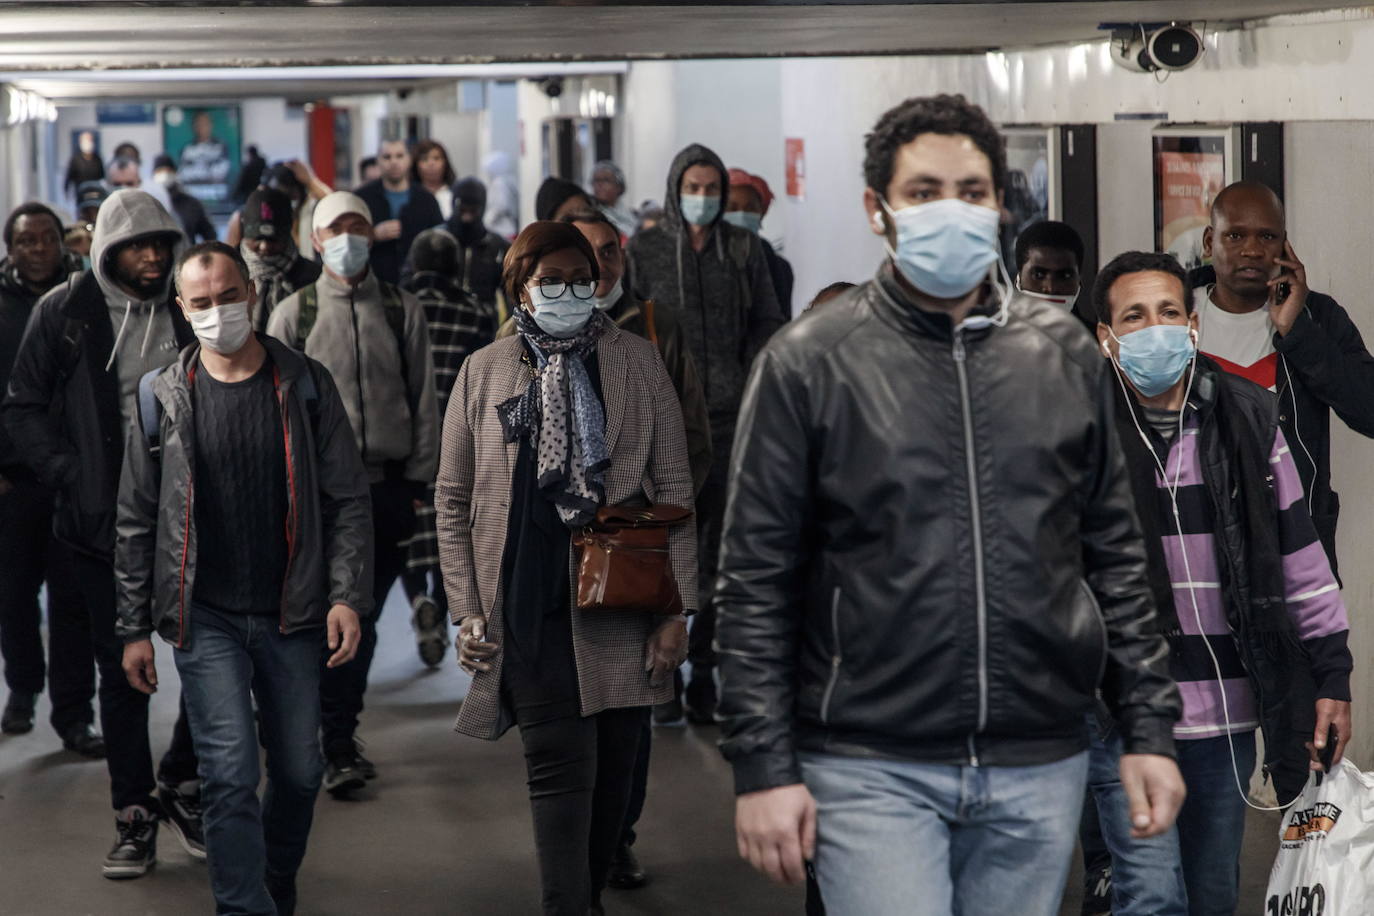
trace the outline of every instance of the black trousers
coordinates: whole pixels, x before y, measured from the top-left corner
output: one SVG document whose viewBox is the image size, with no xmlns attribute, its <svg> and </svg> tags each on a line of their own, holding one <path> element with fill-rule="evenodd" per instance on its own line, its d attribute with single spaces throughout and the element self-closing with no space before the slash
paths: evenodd
<svg viewBox="0 0 1374 916">
<path fill-rule="evenodd" d="M 93 647 L 99 675 L 100 718 L 107 751 L 107 764 L 111 779 L 112 804 L 117 811 L 132 805 L 142 805 L 157 810 L 153 794 L 156 782 L 175 784 L 197 778 L 197 763 L 183 700 L 174 728 L 171 743 L 158 768 L 155 782 L 148 730 L 148 696 L 130 687 L 122 667 L 123 643 L 115 633 L 116 597 L 113 566 L 106 560 L 72 550 L 75 579 L 89 614 Z"/>
<path fill-rule="evenodd" d="M 524 748 L 545 916 L 586 916 L 589 907 L 600 899 L 612 858 L 618 846 L 630 796 L 640 737 L 648 723 L 649 707 L 610 709 L 589 717 L 580 716 L 570 634 L 565 626 L 544 626 L 539 664 L 525 664 L 513 652 L 504 660 L 502 698 L 513 710 Z"/>
<path fill-rule="evenodd" d="M 355 659 L 340 667 L 323 669 L 321 681 L 321 715 L 323 747 L 326 755 L 352 748 L 377 642 L 377 623 L 392 585 L 405 569 L 406 550 L 403 544 L 413 533 L 415 525 L 414 499 L 415 487 L 404 480 L 388 480 L 371 485 L 374 538 L 374 612 L 360 618 L 361 638 Z M 328 658 L 322 653 L 322 667 Z"/>
<path fill-rule="evenodd" d="M 96 679 L 90 625 L 80 593 L 74 582 L 70 551 L 52 537 L 53 501 L 51 492 L 35 480 L 13 480 L 14 488 L 0 499 L 0 654 L 3 658 L 6 684 L 12 692 L 40 694 L 47 682 L 52 706 L 50 722 L 59 735 L 92 722 Z M 45 580 L 48 588 L 47 608 L 49 640 L 45 667 L 38 593 Z"/>
<path fill-rule="evenodd" d="M 734 423 L 722 424 L 713 419 L 711 425 L 712 443 L 714 458 L 704 486 L 696 501 L 696 515 L 698 542 L 698 611 L 691 619 L 688 658 L 692 665 L 692 677 L 709 676 L 716 663 L 713 645 L 715 630 L 715 581 L 721 542 L 722 527 L 728 494 L 729 460 L 735 433 Z"/>
</svg>

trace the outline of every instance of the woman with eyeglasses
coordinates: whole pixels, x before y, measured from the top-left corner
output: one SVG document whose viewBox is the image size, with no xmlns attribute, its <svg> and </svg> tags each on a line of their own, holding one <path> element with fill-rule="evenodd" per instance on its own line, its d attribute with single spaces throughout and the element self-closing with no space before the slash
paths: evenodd
<svg viewBox="0 0 1374 916">
<path fill-rule="evenodd" d="M 672 698 L 672 673 L 686 656 L 686 614 L 577 609 L 575 534 L 587 526 L 602 506 L 692 505 L 693 493 L 681 408 L 653 343 L 619 329 L 594 306 L 598 269 L 595 254 L 581 232 L 570 224 L 542 221 L 525 227 L 505 257 L 502 285 L 520 333 L 479 350 L 463 363 L 446 411 L 436 495 L 441 564 L 453 621 L 459 625 L 458 663 L 473 679 L 457 721 L 459 732 L 494 740 L 515 724 L 524 744 L 545 914 L 585 916 L 602 912 L 599 899 L 629 801 L 640 733 L 652 705 Z M 695 531 L 691 521 L 669 528 L 669 554 L 682 605 L 688 614 L 696 607 Z"/>
</svg>

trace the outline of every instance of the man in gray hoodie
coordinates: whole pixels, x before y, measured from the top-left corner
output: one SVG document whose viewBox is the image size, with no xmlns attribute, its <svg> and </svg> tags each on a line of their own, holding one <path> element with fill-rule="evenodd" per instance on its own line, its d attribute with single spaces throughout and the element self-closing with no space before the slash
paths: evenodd
<svg viewBox="0 0 1374 916">
<path fill-rule="evenodd" d="M 424 499 L 438 469 L 439 423 L 429 334 L 424 311 L 415 297 L 380 278 L 369 262 L 375 232 L 368 204 L 351 192 L 337 191 L 319 201 L 312 218 L 312 239 L 325 267 L 319 280 L 281 301 L 268 320 L 267 333 L 324 365 L 335 379 L 371 484 L 374 542 L 374 613 L 362 618 L 362 637 L 355 660 L 324 672 L 321 692 L 323 745 L 327 763 L 323 787 L 335 797 L 344 797 L 375 776 L 375 767 L 359 753 L 354 739 L 377 637 L 376 625 L 389 591 L 406 566 L 405 543 L 414 532 L 416 502 Z"/>
<path fill-rule="evenodd" d="M 686 692 L 687 716 L 696 723 L 714 722 L 716 699 L 713 644 L 715 615 L 712 599 L 736 417 L 752 360 L 783 320 L 760 237 L 723 220 L 729 188 L 728 172 L 719 156 L 705 146 L 693 143 L 677 154 L 669 174 L 662 222 L 637 234 L 627 250 L 630 277 L 638 296 L 675 312 L 706 395 L 715 461 L 697 501 L 700 607 L 692 626 L 689 655 L 693 679 Z M 663 724 L 681 717 L 676 702 L 672 708 L 656 709 L 655 720 Z"/>
<path fill-rule="evenodd" d="M 183 708 L 155 781 L 148 732 L 148 697 L 130 687 L 122 669 L 123 646 L 115 631 L 116 607 L 113 561 L 116 502 L 125 435 L 135 415 L 138 380 L 148 371 L 167 365 L 194 335 L 172 300 L 171 265 L 185 241 L 177 220 L 146 192 L 129 189 L 116 191 L 101 205 L 92 244 L 92 267 L 54 288 L 34 307 L 9 380 L 2 416 L 17 452 L 44 484 L 57 492 L 53 535 L 72 550 L 75 582 L 90 615 L 95 654 L 100 675 L 99 700 L 118 836 L 102 867 L 106 878 L 131 878 L 145 874 L 155 860 L 158 822 L 165 819 L 191 855 L 205 858 L 200 822 L 197 764 Z"/>
</svg>

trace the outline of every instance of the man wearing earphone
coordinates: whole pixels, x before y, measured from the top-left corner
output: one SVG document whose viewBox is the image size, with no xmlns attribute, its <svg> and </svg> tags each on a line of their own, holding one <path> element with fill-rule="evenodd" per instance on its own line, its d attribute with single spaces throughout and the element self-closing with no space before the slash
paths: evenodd
<svg viewBox="0 0 1374 916">
<path fill-rule="evenodd" d="M 1348 619 L 1337 583 L 1307 508 L 1297 465 L 1280 422 L 1281 405 L 1264 389 L 1197 353 L 1197 319 L 1183 268 L 1168 254 L 1127 252 L 1099 272 L 1093 291 L 1099 346 L 1118 372 L 1119 400 L 1116 420 L 1146 542 L 1150 580 L 1162 632 L 1171 646 L 1170 668 L 1183 697 L 1183 716 L 1174 728 L 1178 760 L 1188 791 L 1174 834 L 1145 841 L 1129 837 L 1122 803 L 1109 778 L 1090 776 L 1106 838 L 1114 858 L 1114 914 L 1197 915 L 1235 912 L 1248 783 L 1256 762 L 1255 729 L 1264 730 L 1266 775 L 1293 743 L 1290 723 L 1300 711 L 1316 724 L 1305 736 L 1312 761 L 1327 744 L 1328 728 L 1336 729 L 1334 760 L 1338 762 L 1351 736 Z M 1315 708 L 1294 710 L 1306 695 L 1293 689 L 1306 676 L 1315 682 Z M 1096 743 L 1093 758 L 1110 760 L 1115 740 Z M 1279 786 L 1280 802 L 1290 802 L 1294 793 Z"/>
</svg>

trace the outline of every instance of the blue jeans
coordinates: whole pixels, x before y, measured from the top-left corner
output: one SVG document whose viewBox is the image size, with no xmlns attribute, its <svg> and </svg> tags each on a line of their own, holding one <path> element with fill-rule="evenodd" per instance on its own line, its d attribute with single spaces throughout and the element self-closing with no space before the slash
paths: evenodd
<svg viewBox="0 0 1374 916">
<path fill-rule="evenodd" d="M 1237 786 L 1237 772 L 1241 787 L 1248 791 L 1250 777 L 1257 763 L 1254 731 L 1230 736 L 1236 753 L 1234 765 L 1226 737 L 1176 741 L 1178 761 L 1187 790 L 1187 798 L 1177 819 L 1179 842 L 1191 916 L 1232 916 L 1238 904 L 1240 863 L 1247 806 Z"/>
<path fill-rule="evenodd" d="M 1103 740 L 1094 719 L 1090 721 L 1091 739 L 1088 785 L 1096 805 L 1101 834 L 1111 855 L 1112 871 L 1112 913 L 1116 916 L 1187 916 L 1188 901 L 1176 827 L 1157 837 L 1142 839 L 1132 838 L 1129 804 L 1119 776 L 1119 767 L 1123 746 L 1120 734 L 1114 731 Z"/>
<path fill-rule="evenodd" d="M 292 880 L 304 856 L 324 765 L 318 745 L 320 661 L 324 648 L 324 630 L 312 629 L 285 636 L 279 632 L 276 615 L 223 614 L 195 604 L 191 609 L 188 648 L 173 650 L 199 763 L 203 817 L 211 882 L 217 913 L 274 916 L 276 909 L 267 889 L 266 880 Z M 268 782 L 260 805 L 257 794 L 260 772 L 253 697 L 261 711 L 262 743 L 266 747 Z"/>
<path fill-rule="evenodd" d="M 800 756 L 804 779 L 818 806 L 818 838 L 814 865 L 828 916 L 1053 916 L 1057 913 L 1068 872 L 1083 800 L 1088 761 L 1086 752 L 1048 765 L 1021 767 L 973 767 L 804 753 Z"/>
</svg>

